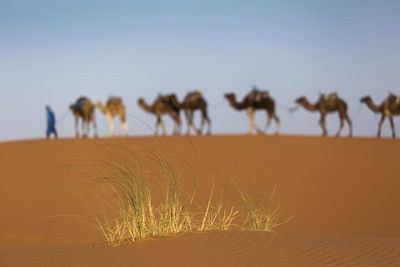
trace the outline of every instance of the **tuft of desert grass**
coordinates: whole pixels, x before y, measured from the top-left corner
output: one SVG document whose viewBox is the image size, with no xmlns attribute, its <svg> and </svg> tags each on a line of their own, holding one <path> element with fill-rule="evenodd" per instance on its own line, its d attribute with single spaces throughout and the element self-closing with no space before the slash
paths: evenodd
<svg viewBox="0 0 400 267">
<path fill-rule="evenodd" d="M 222 200 L 214 204 L 213 198 L 214 186 L 214 179 L 212 179 L 212 183 L 210 193 L 204 213 L 202 215 L 201 225 L 196 229 L 199 231 L 225 230 L 229 230 L 233 225 L 233 223 L 237 218 L 239 211 L 232 207 L 228 210 L 225 209 Z"/>
<path fill-rule="evenodd" d="M 120 148 L 125 155 L 118 155 L 114 148 L 106 151 L 111 156 L 92 169 L 94 175 L 102 185 L 102 195 L 97 194 L 98 207 L 88 206 L 99 231 L 109 244 L 117 244 L 123 242 L 129 242 L 184 232 L 197 231 L 213 231 L 217 230 L 224 231 L 236 229 L 248 231 L 271 231 L 277 226 L 283 223 L 278 218 L 278 207 L 272 208 L 271 200 L 273 196 L 263 203 L 256 202 L 234 182 L 232 182 L 247 213 L 245 216 L 241 216 L 240 211 L 234 207 L 226 207 L 222 199 L 215 201 L 214 196 L 214 179 L 213 177 L 207 203 L 201 203 L 196 206 L 196 186 L 193 186 L 193 192 L 187 193 L 183 188 L 181 175 L 173 168 L 165 157 L 150 151 L 146 151 L 145 155 L 140 155 L 125 148 Z M 153 194 L 160 196 L 157 202 L 153 202 Z M 152 162 L 151 166 L 147 165 L 148 160 Z"/>
<path fill-rule="evenodd" d="M 285 219 L 283 222 L 278 216 L 279 206 L 273 208 L 272 201 L 273 197 L 275 193 L 275 189 L 270 197 L 266 199 L 263 199 L 263 202 L 259 202 L 250 197 L 250 195 L 245 192 L 235 183 L 234 183 L 236 191 L 237 191 L 242 201 L 246 208 L 247 212 L 246 216 L 241 226 L 241 230 L 252 231 L 273 231 L 274 228 L 284 223 L 291 219 Z"/>
</svg>

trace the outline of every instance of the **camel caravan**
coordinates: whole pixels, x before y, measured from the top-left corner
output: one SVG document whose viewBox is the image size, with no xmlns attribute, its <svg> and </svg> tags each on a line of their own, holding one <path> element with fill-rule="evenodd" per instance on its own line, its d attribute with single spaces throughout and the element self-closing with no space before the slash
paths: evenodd
<svg viewBox="0 0 400 267">
<path fill-rule="evenodd" d="M 192 128 L 196 134 L 201 135 L 207 122 L 207 135 L 211 135 L 211 121 L 208 116 L 207 107 L 207 103 L 203 97 L 200 89 L 193 92 L 189 92 L 181 103 L 179 103 L 175 94 L 165 95 L 159 95 L 152 105 L 146 104 L 145 100 L 141 98 L 138 101 L 138 105 L 145 111 L 153 114 L 156 116 L 155 135 L 158 135 L 158 129 L 160 125 L 164 136 L 166 133 L 165 126 L 162 120 L 162 115 L 168 115 L 174 120 L 174 129 L 173 134 L 180 134 L 181 130 L 181 123 L 179 114 L 181 109 L 184 112 L 187 123 L 187 130 L 186 134 L 189 136 Z M 196 127 L 193 121 L 194 117 L 194 113 L 197 109 L 201 112 L 201 124 L 199 128 Z"/>
<path fill-rule="evenodd" d="M 165 125 L 163 119 L 164 114 L 168 116 L 173 120 L 174 125 L 172 134 L 179 135 L 182 133 L 182 123 L 180 117 L 180 111 L 183 111 L 186 119 L 186 135 L 192 134 L 192 129 L 196 135 L 204 134 L 211 135 L 211 121 L 208 114 L 207 103 L 203 96 L 202 91 L 198 89 L 187 93 L 182 102 L 180 102 L 175 94 L 158 95 L 152 103 L 148 104 L 143 98 L 139 98 L 137 103 L 142 110 L 155 116 L 156 120 L 154 131 L 154 135 L 159 135 L 160 127 L 162 136 L 167 134 Z M 95 107 L 106 116 L 108 123 L 110 137 L 115 137 L 114 122 L 114 118 L 118 117 L 120 121 L 120 125 L 118 136 L 128 136 L 128 124 L 126 116 L 126 110 L 121 97 L 111 97 L 105 102 L 105 106 L 100 100 L 94 104 L 86 97 L 79 97 L 74 104 L 70 104 L 70 109 L 75 119 L 75 130 L 77 139 L 81 136 L 84 138 L 88 138 L 90 127 L 92 126 L 95 137 L 97 137 L 97 127 L 95 119 Z M 271 97 L 268 91 L 258 89 L 255 86 L 239 103 L 234 93 L 228 93 L 224 95 L 230 106 L 237 111 L 245 110 L 248 116 L 249 126 L 248 135 L 255 133 L 261 135 L 266 134 L 273 120 L 276 126 L 275 134 L 278 135 L 280 130 L 280 120 L 276 113 L 276 107 L 275 100 Z M 346 122 L 349 129 L 348 138 L 353 136 L 352 122 L 347 112 L 348 107 L 345 101 L 335 92 L 328 94 L 321 94 L 316 103 L 310 103 L 305 96 L 300 97 L 295 100 L 296 108 L 291 108 L 296 111 L 297 107 L 302 107 L 306 110 L 319 113 L 320 117 L 319 124 L 322 130 L 322 136 L 327 136 L 326 115 L 332 113 L 338 113 L 340 122 L 336 137 L 339 137 Z M 360 103 L 365 103 L 373 112 L 381 115 L 378 127 L 377 137 L 381 137 L 381 128 L 387 116 L 389 120 L 392 132 L 392 137 L 396 138 L 393 116 L 400 115 L 400 97 L 390 92 L 388 96 L 380 105 L 376 105 L 368 95 L 360 99 Z M 255 112 L 263 109 L 266 113 L 266 123 L 262 129 L 255 124 Z M 201 116 L 201 124 L 197 127 L 194 122 L 194 113 L 198 110 Z M 81 134 L 79 130 L 79 120 L 81 120 Z"/>
</svg>

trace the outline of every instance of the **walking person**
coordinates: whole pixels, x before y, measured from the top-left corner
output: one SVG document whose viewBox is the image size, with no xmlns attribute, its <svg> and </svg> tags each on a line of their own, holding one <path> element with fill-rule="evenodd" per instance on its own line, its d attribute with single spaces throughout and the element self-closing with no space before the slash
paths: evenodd
<svg viewBox="0 0 400 267">
<path fill-rule="evenodd" d="M 54 133 L 56 139 L 57 137 L 58 139 L 58 135 L 55 126 L 56 121 L 54 113 L 49 106 L 46 106 L 47 116 L 47 128 L 46 135 L 47 139 L 49 139 L 51 134 Z"/>
</svg>

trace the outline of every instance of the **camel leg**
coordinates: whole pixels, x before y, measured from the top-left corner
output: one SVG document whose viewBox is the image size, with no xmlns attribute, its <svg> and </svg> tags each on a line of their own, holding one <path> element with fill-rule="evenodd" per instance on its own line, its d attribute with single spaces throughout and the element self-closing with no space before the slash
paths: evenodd
<svg viewBox="0 0 400 267">
<path fill-rule="evenodd" d="M 207 110 L 205 109 L 201 109 L 202 117 L 201 127 L 201 131 L 203 130 L 205 122 L 206 124 L 207 122 L 207 135 L 210 135 L 211 133 L 211 122 L 209 118 L 208 117 Z"/>
<path fill-rule="evenodd" d="M 199 130 L 199 135 L 201 135 L 205 126 L 206 120 L 206 115 L 205 117 L 203 112 L 202 111 L 201 118 L 201 122 Z"/>
<path fill-rule="evenodd" d="M 339 137 L 344 125 L 344 119 L 341 115 L 340 118 L 340 125 L 338 130 L 336 134 L 336 137 Z"/>
<path fill-rule="evenodd" d="M 115 133 L 114 132 L 113 118 L 112 117 L 108 112 L 106 116 L 107 118 L 108 124 L 110 132 L 110 137 L 113 138 Z M 118 133 L 121 134 L 121 131 Z"/>
<path fill-rule="evenodd" d="M 126 121 L 122 119 L 121 118 L 120 116 L 120 124 L 118 136 L 120 137 L 124 135 L 127 136 L 126 125 Z"/>
<path fill-rule="evenodd" d="M 186 135 L 190 135 L 191 125 L 191 123 L 188 112 L 185 110 L 185 115 L 187 124 L 187 128 Z"/>
<path fill-rule="evenodd" d="M 201 135 L 201 133 L 202 133 L 206 123 L 207 123 L 207 133 L 205 134 L 210 135 L 211 131 L 211 124 L 210 120 L 206 115 L 205 117 L 203 113 L 202 116 L 201 123 L 198 134 Z"/>
<path fill-rule="evenodd" d="M 177 127 L 178 121 L 177 117 L 175 113 L 176 112 L 170 111 L 170 113 L 169 114 L 172 119 L 174 123 L 173 131 L 172 133 L 173 135 L 177 135 L 177 131 L 178 125 Z"/>
<path fill-rule="evenodd" d="M 188 122 L 188 126 L 187 135 L 190 135 L 190 129 L 194 128 L 193 129 L 197 135 L 201 134 L 201 132 L 196 126 L 194 123 L 193 118 L 194 120 L 194 112 L 192 111 L 187 111 L 187 113 L 185 113 L 187 117 Z"/>
<path fill-rule="evenodd" d="M 90 120 L 88 120 L 85 122 L 86 130 L 86 138 L 88 138 L 90 133 Z"/>
<path fill-rule="evenodd" d="M 391 116 L 389 116 L 390 125 L 391 125 L 392 134 L 392 138 L 396 138 L 395 129 L 394 123 L 393 121 L 393 117 Z"/>
<path fill-rule="evenodd" d="M 275 118 L 276 124 L 276 135 L 279 135 L 280 131 L 280 121 L 278 117 L 274 114 L 273 115 L 274 120 Z"/>
<path fill-rule="evenodd" d="M 210 135 L 211 133 L 211 122 L 209 118 L 207 117 L 203 117 L 202 122 L 202 124 L 206 122 L 207 124 L 207 135 Z M 203 125 L 202 128 L 203 130 Z"/>
<path fill-rule="evenodd" d="M 207 122 L 208 126 L 207 135 L 211 135 L 211 121 L 207 116 Z"/>
<path fill-rule="evenodd" d="M 198 134 L 201 135 L 205 126 L 206 120 L 206 119 L 202 114 L 201 121 L 201 122 Z M 209 126 L 208 127 L 209 129 Z"/>
<path fill-rule="evenodd" d="M 85 138 L 87 137 L 87 124 L 85 119 L 82 119 L 82 126 L 81 124 L 82 132 L 82 137 Z"/>
<path fill-rule="evenodd" d="M 97 138 L 98 136 L 97 129 L 97 125 L 95 119 L 94 112 L 91 117 L 92 122 L 94 131 L 94 137 Z M 90 121 L 88 121 L 88 132 L 90 127 L 89 125 Z"/>
<path fill-rule="evenodd" d="M 380 121 L 378 125 L 378 130 L 377 137 L 380 138 L 381 136 L 381 129 L 384 121 L 386 117 L 385 113 L 384 115 L 383 113 Z"/>
<path fill-rule="evenodd" d="M 193 127 L 197 135 L 201 135 L 202 132 L 200 128 L 197 128 L 194 122 L 193 123 Z"/>
<path fill-rule="evenodd" d="M 193 120 L 192 122 L 193 117 L 192 115 L 189 111 L 185 111 L 185 115 L 187 123 L 187 130 L 186 135 L 190 135 L 190 133 L 192 126 Z"/>
<path fill-rule="evenodd" d="M 197 135 L 201 135 L 202 131 L 201 128 L 197 128 L 194 122 L 192 122 L 193 128 L 195 131 Z"/>
<path fill-rule="evenodd" d="M 321 118 L 319 122 L 320 125 L 323 131 L 323 132 L 322 136 L 325 137 L 327 135 L 326 124 L 325 118 L 325 114 L 321 114 Z"/>
<path fill-rule="evenodd" d="M 128 136 L 129 133 L 128 124 L 126 120 L 119 122 L 121 123 L 120 126 L 120 134 L 123 131 L 126 137 L 127 136 Z"/>
<path fill-rule="evenodd" d="M 253 126 L 257 133 L 257 134 L 261 135 L 265 133 L 256 125 L 254 121 L 255 113 L 254 111 L 253 116 L 253 125 L 255 126 Z"/>
<path fill-rule="evenodd" d="M 177 123 L 178 122 L 174 121 L 174 126 L 172 135 L 173 134 L 174 135 L 178 135 L 179 132 Z"/>
<path fill-rule="evenodd" d="M 118 137 L 121 137 L 123 135 L 124 131 L 124 126 L 122 121 L 120 119 L 120 124 L 119 128 Z"/>
<path fill-rule="evenodd" d="M 166 128 L 164 123 L 161 119 L 160 123 L 159 123 L 162 129 L 162 135 L 165 136 L 166 134 Z"/>
<path fill-rule="evenodd" d="M 191 120 L 192 126 L 197 135 L 201 135 L 202 129 L 201 131 L 202 127 L 202 126 L 199 127 L 201 128 L 197 128 L 193 120 L 194 114 L 193 112 L 192 115 Z M 203 118 L 202 121 L 201 125 L 204 125 L 203 124 Z"/>
<path fill-rule="evenodd" d="M 192 121 L 189 119 L 187 119 L 187 130 L 186 135 L 190 135 L 191 130 L 192 126 Z"/>
<path fill-rule="evenodd" d="M 267 116 L 267 121 L 263 131 L 264 134 L 266 134 L 269 127 L 271 123 L 271 116 L 272 118 L 271 114 L 268 113 Z"/>
<path fill-rule="evenodd" d="M 347 121 L 349 128 L 349 137 L 352 137 L 353 133 L 352 127 L 352 123 L 350 119 L 347 115 L 346 113 L 345 118 L 346 122 Z"/>
<path fill-rule="evenodd" d="M 155 136 L 158 136 L 159 123 L 157 120 L 155 127 L 155 131 L 154 132 Z"/>
<path fill-rule="evenodd" d="M 252 135 L 253 130 L 254 126 L 254 110 L 252 108 L 248 108 L 247 110 L 249 121 L 249 133 L 247 134 Z"/>
<path fill-rule="evenodd" d="M 127 122 L 121 120 L 120 118 L 120 123 L 119 127 L 118 136 L 119 137 L 123 136 L 124 134 L 127 135 L 126 127 L 125 123 Z M 114 131 L 113 132 L 115 135 Z M 113 128 L 114 130 L 114 127 Z"/>
<path fill-rule="evenodd" d="M 158 136 L 159 132 L 159 128 L 161 123 L 161 119 L 160 115 L 157 115 L 157 117 L 155 129 L 155 136 Z"/>
<path fill-rule="evenodd" d="M 75 116 L 75 124 L 76 138 L 79 138 L 79 117 L 77 116 Z"/>
<path fill-rule="evenodd" d="M 205 126 L 206 121 L 208 125 L 207 124 L 207 128 L 208 126 L 207 131 L 208 136 L 210 133 L 210 129 L 209 122 L 207 114 L 207 112 L 204 108 L 200 109 L 201 113 L 201 122 L 200 126 L 198 130 L 198 135 L 201 135 Z"/>
<path fill-rule="evenodd" d="M 173 118 L 174 118 L 175 126 L 174 128 L 176 129 L 174 131 L 176 135 L 182 134 L 181 133 L 181 122 L 179 117 L 179 113 L 177 114 L 175 114 Z"/>
</svg>

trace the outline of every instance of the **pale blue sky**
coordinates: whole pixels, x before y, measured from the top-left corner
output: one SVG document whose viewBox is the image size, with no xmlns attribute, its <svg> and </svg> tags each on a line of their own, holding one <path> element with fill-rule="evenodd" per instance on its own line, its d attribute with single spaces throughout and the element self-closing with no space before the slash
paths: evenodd
<svg viewBox="0 0 400 267">
<path fill-rule="evenodd" d="M 356 136 L 375 136 L 379 118 L 363 106 L 358 114 L 359 98 L 368 94 L 379 104 L 390 90 L 400 95 L 400 2 L 395 0 L 325 1 L 255 1 L 234 0 L 196 1 L 91 1 L 78 0 L 60 1 L 0 0 L 0 88 L 2 103 L 0 115 L 0 141 L 44 137 L 46 124 L 45 105 L 50 104 L 59 119 L 67 111 L 68 105 L 84 94 L 94 101 L 105 100 L 111 95 L 121 96 L 127 107 L 130 135 L 146 135 L 152 133 L 141 120 L 153 126 L 156 119 L 137 107 L 137 99 L 142 96 L 149 102 L 153 101 L 157 94 L 175 92 L 181 100 L 188 90 L 201 88 L 209 104 L 214 133 L 246 133 L 248 129 L 246 113 L 232 110 L 222 96 L 227 92 L 235 92 L 240 100 L 254 84 L 263 89 L 268 89 L 277 102 L 277 114 L 282 120 L 282 134 L 320 134 L 318 114 L 302 110 L 290 115 L 285 108 L 293 105 L 296 97 L 305 95 L 312 101 L 316 100 L 319 92 L 336 91 L 348 102 Z M 61 137 L 74 136 L 73 116 L 69 114 L 56 126 Z M 109 134 L 104 115 L 96 112 L 101 137 Z M 338 115 L 329 115 L 328 130 L 332 135 L 338 127 Z M 265 112 L 257 114 L 257 122 L 261 127 L 265 122 Z M 383 134 L 389 135 L 389 125 L 386 121 Z M 170 118 L 165 118 L 170 133 L 172 129 Z M 400 120 L 396 118 L 396 125 L 400 134 Z M 348 134 L 347 126 L 343 133 Z"/>
</svg>

